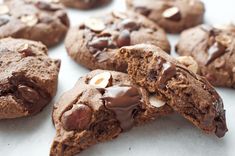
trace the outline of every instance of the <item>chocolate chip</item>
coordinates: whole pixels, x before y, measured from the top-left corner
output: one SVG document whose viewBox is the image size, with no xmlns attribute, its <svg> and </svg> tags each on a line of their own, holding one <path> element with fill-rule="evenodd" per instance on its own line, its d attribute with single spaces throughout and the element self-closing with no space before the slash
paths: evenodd
<svg viewBox="0 0 235 156">
<path fill-rule="evenodd" d="M 129 46 L 131 43 L 130 32 L 127 30 L 123 30 L 120 34 L 117 40 L 117 45 L 118 47 Z"/>
<path fill-rule="evenodd" d="M 23 85 L 19 85 L 18 87 L 18 91 L 19 93 L 24 99 L 25 100 L 28 102 L 32 103 L 36 103 L 39 99 L 40 96 L 39 96 L 38 92 L 33 89 L 30 87 Z"/>
<path fill-rule="evenodd" d="M 69 131 L 74 130 L 83 130 L 87 128 L 88 128 L 89 125 L 92 117 L 92 110 L 87 105 L 81 104 L 77 104 L 73 106 L 72 109 L 69 110 L 64 113 L 61 118 L 61 121 L 64 128 L 65 129 Z"/>
<path fill-rule="evenodd" d="M 139 27 L 139 23 L 138 25 L 134 20 L 130 19 L 126 19 L 122 21 L 121 24 L 121 28 L 130 30 L 131 31 L 139 29 L 140 25 Z"/>
<path fill-rule="evenodd" d="M 166 85 L 167 81 L 171 79 L 172 77 L 176 75 L 176 66 L 173 64 L 169 62 L 166 62 L 162 64 L 162 70 L 159 80 L 158 84 L 160 88 L 164 88 Z"/>
<path fill-rule="evenodd" d="M 10 16 L 8 15 L 4 15 L 0 16 L 0 26 L 2 26 L 6 24 L 10 21 Z"/>
<path fill-rule="evenodd" d="M 39 1 L 35 3 L 35 6 L 40 9 L 50 11 L 55 11 L 60 9 L 62 8 L 57 5 L 45 2 L 46 1 Z"/>
<path fill-rule="evenodd" d="M 135 11 L 136 9 L 136 13 L 137 12 L 145 16 L 148 16 L 151 12 L 151 10 L 145 7 L 136 7 Z"/>
<path fill-rule="evenodd" d="M 124 131 L 128 130 L 133 126 L 134 122 L 134 111 L 136 115 L 136 113 L 139 108 L 138 107 L 140 103 L 141 97 L 141 95 L 140 95 L 137 87 L 133 86 L 113 86 L 105 89 L 105 92 L 102 99 L 106 102 L 105 103 L 106 108 L 114 112 L 116 115 L 117 120 L 120 122 L 120 126 Z"/>
<path fill-rule="evenodd" d="M 97 49 L 103 49 L 107 47 L 108 47 L 109 43 L 109 38 L 105 37 L 100 37 L 102 38 L 97 38 L 93 40 L 89 43 L 89 47 L 90 46 Z"/>
<path fill-rule="evenodd" d="M 179 8 L 175 7 L 172 7 L 167 9 L 163 12 L 162 16 L 166 19 L 173 21 L 180 21 L 181 19 L 181 14 Z"/>
<path fill-rule="evenodd" d="M 206 64 L 207 65 L 208 65 L 216 59 L 221 56 L 226 52 L 226 47 L 218 42 L 215 42 L 208 50 L 208 55 L 209 53 L 208 58 Z"/>
<path fill-rule="evenodd" d="M 67 14 L 64 12 L 57 12 L 56 14 L 59 19 L 60 19 L 61 23 L 65 25 L 65 26 L 69 26 L 70 24 L 70 22 L 69 22 Z"/>
</svg>

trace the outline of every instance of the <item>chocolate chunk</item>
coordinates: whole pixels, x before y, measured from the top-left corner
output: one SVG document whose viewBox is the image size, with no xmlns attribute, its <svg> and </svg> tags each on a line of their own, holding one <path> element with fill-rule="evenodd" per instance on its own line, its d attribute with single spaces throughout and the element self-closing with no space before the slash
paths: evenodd
<svg viewBox="0 0 235 156">
<path fill-rule="evenodd" d="M 130 19 L 126 19 L 122 21 L 121 24 L 121 28 L 130 30 L 131 31 L 139 29 L 140 25 L 139 27 L 139 23 L 138 25 L 134 20 Z"/>
<path fill-rule="evenodd" d="M 131 43 L 130 32 L 127 30 L 123 30 L 120 34 L 117 40 L 117 45 L 118 47 L 129 46 Z"/>
<path fill-rule="evenodd" d="M 97 49 L 103 49 L 107 47 L 108 47 L 109 43 L 109 38 L 105 37 L 100 37 L 102 38 L 98 38 L 93 40 L 89 43 L 89 47 L 90 46 Z"/>
<path fill-rule="evenodd" d="M 141 6 L 135 8 L 136 12 L 138 12 L 143 15 L 146 16 L 148 16 L 151 12 L 151 10 L 145 7 L 139 7 Z"/>
<path fill-rule="evenodd" d="M 172 21 L 180 21 L 181 19 L 181 14 L 179 8 L 175 7 L 172 7 L 167 9 L 162 13 L 164 14 L 162 14 L 164 18 Z"/>
<path fill-rule="evenodd" d="M 226 47 L 218 42 L 215 42 L 208 50 L 208 54 L 209 54 L 206 64 L 207 65 L 208 65 L 216 59 L 221 56 L 226 52 Z"/>
<path fill-rule="evenodd" d="M 68 27 L 69 27 L 70 23 L 67 15 L 65 12 L 59 12 L 56 14 L 59 19 L 60 19 L 61 23 Z"/>
<path fill-rule="evenodd" d="M 48 3 L 44 1 L 39 1 L 35 3 L 36 7 L 43 10 L 51 11 L 55 11 L 61 9 L 61 8 L 57 6 L 59 5 L 54 5 L 50 3 Z"/>
<path fill-rule="evenodd" d="M 74 130 L 82 130 L 86 129 L 89 125 L 90 121 L 92 117 L 92 110 L 87 105 L 81 104 L 77 104 L 73 106 L 72 109 L 69 110 L 64 113 L 61 118 L 61 121 L 64 128 L 69 131 Z"/>
<path fill-rule="evenodd" d="M 121 128 L 125 131 L 131 129 L 134 123 L 134 111 L 137 110 L 138 110 L 138 106 L 140 103 L 141 98 L 138 89 L 134 86 L 114 86 L 112 87 L 106 88 L 102 99 L 106 102 L 105 103 L 106 108 L 110 110 L 115 112 L 117 120 L 121 123 L 120 124 Z"/>
<path fill-rule="evenodd" d="M 6 24 L 10 21 L 10 16 L 8 15 L 4 15 L 0 16 L 0 26 L 2 26 Z"/>
<path fill-rule="evenodd" d="M 23 85 L 19 85 L 18 87 L 18 91 L 19 93 L 24 99 L 25 100 L 28 102 L 32 103 L 36 103 L 40 98 L 40 97 L 37 91 L 36 91 L 30 87 Z"/>
<path fill-rule="evenodd" d="M 160 88 L 164 88 L 166 84 L 166 82 L 174 76 L 176 75 L 176 66 L 169 62 L 166 62 L 161 65 L 163 65 L 162 68 L 162 72 L 160 76 L 160 78 L 158 83 L 159 83 Z"/>
</svg>

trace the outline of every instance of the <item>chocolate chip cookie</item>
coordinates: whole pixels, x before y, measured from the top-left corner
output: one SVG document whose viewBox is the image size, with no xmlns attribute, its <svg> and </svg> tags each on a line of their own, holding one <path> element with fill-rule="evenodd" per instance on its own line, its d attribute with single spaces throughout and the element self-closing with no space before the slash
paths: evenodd
<svg viewBox="0 0 235 156">
<path fill-rule="evenodd" d="M 171 33 L 178 33 L 187 28 L 195 26 L 202 23 L 205 10 L 204 5 L 200 0 L 126 0 L 127 6 L 128 8 L 133 10 L 136 12 L 140 13 L 158 24 L 168 32 Z"/>
<path fill-rule="evenodd" d="M 214 88 L 202 77 L 189 70 L 175 59 L 170 56 L 157 47 L 152 45 L 140 44 L 140 45 L 125 47 L 120 50 L 120 57 L 124 59 L 128 62 L 128 73 L 130 78 L 132 82 L 145 88 L 151 93 L 158 93 L 161 98 L 165 101 L 177 112 L 190 121 L 198 127 L 207 133 L 214 133 L 219 137 L 223 137 L 227 131 L 226 121 L 225 116 L 225 112 L 222 100 Z"/>
<path fill-rule="evenodd" d="M 42 42 L 48 46 L 52 46 L 61 41 L 65 36 L 69 26 L 69 21 L 67 15 L 63 6 L 54 0 L 5 0 L 3 4 L 0 4 L 0 38 L 10 37 L 19 38 L 23 38 Z"/>
<path fill-rule="evenodd" d="M 70 29 L 65 40 L 65 45 L 68 53 L 75 61 L 84 66 L 90 69 L 102 69 L 120 71 L 125 72 L 127 67 L 125 62 L 116 58 L 117 53 L 119 48 L 123 46 L 132 45 L 140 43 L 148 43 L 156 45 L 168 52 L 170 52 L 170 45 L 167 39 L 165 32 L 161 28 L 157 26 L 152 22 L 140 15 L 130 12 L 113 12 L 102 17 L 92 18 L 87 19 L 84 23 L 76 27 Z"/>
<path fill-rule="evenodd" d="M 0 119 L 6 119 L 22 117 L 33 115 L 41 111 L 51 100 L 54 96 L 56 92 L 57 88 L 57 82 L 60 65 L 60 60 L 53 60 L 47 56 L 47 50 L 46 46 L 38 42 L 20 39 L 5 38 L 0 40 Z"/>
<path fill-rule="evenodd" d="M 111 2 L 113 0 L 60 0 L 60 2 L 62 2 L 65 6 L 73 8 L 84 9 L 90 9 L 103 6 Z"/>
<path fill-rule="evenodd" d="M 235 25 L 229 25 L 221 26 L 217 28 L 207 25 L 201 25 L 194 28 L 189 29 L 182 32 L 180 39 L 176 47 L 176 51 L 181 55 L 186 55 L 191 56 L 198 62 L 199 66 L 199 73 L 207 78 L 209 82 L 215 86 L 224 87 L 230 87 L 235 88 Z"/>
<path fill-rule="evenodd" d="M 80 78 L 74 87 L 69 91 L 63 94 L 59 101 L 54 105 L 53 119 L 56 130 L 56 136 L 54 139 L 51 149 L 50 156 L 71 156 L 84 150 L 94 144 L 116 138 L 121 132 L 129 130 L 134 126 L 142 124 L 153 120 L 159 116 L 165 115 L 171 113 L 172 109 L 156 94 L 150 94 L 143 88 L 132 84 L 129 80 L 128 75 L 123 73 L 104 70 L 95 70 Z"/>
</svg>

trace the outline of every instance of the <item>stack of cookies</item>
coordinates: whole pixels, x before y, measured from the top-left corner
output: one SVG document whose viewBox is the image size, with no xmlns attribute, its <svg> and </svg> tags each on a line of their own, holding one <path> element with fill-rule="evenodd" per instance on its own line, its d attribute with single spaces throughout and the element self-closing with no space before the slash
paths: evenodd
<svg viewBox="0 0 235 156">
<path fill-rule="evenodd" d="M 235 88 L 235 25 L 211 26 L 202 24 L 205 11 L 204 4 L 199 0 L 126 0 L 126 4 L 129 11 L 124 12 L 114 11 L 99 17 L 89 17 L 78 25 L 69 28 L 70 24 L 64 5 L 73 8 L 86 10 L 107 5 L 112 0 L 83 0 L 79 1 L 67 0 L 6 0 L 0 6 L 0 104 L 0 119 L 9 119 L 29 116 L 39 113 L 53 98 L 56 94 L 61 60 L 50 58 L 47 53 L 48 48 L 58 44 L 65 38 L 64 45 L 69 56 L 79 64 L 92 71 L 81 77 L 72 89 L 64 93 L 53 106 L 52 119 L 56 129 L 56 135 L 51 147 L 50 156 L 72 156 L 79 153 L 92 145 L 113 139 L 132 128 L 155 120 L 161 116 L 166 116 L 174 112 L 178 113 L 204 132 L 210 134 L 214 134 L 218 137 L 223 137 L 227 131 L 226 118 L 223 101 L 213 86 Z M 179 41 L 175 48 L 177 53 L 182 56 L 175 58 L 171 56 L 171 48 L 166 33 L 181 33 Z"/>
</svg>

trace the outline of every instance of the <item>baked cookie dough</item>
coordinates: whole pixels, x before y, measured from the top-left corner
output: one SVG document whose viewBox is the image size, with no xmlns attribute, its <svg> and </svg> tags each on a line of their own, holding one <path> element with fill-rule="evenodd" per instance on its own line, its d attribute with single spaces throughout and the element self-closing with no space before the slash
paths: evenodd
<svg viewBox="0 0 235 156">
<path fill-rule="evenodd" d="M 202 23 L 205 10 L 204 5 L 200 0 L 126 0 L 127 8 L 139 13 L 145 16 L 155 22 L 161 27 L 165 29 L 167 32 L 172 33 L 178 33 L 187 28 L 195 26 Z"/>
<path fill-rule="evenodd" d="M 0 119 L 6 119 L 22 117 L 33 115 L 41 111 L 49 103 L 56 93 L 57 87 L 57 83 L 60 66 L 60 60 L 53 60 L 47 56 L 47 50 L 46 46 L 38 42 L 21 39 L 6 38 L 0 40 Z"/>
<path fill-rule="evenodd" d="M 207 78 L 208 81 L 215 86 L 224 87 L 230 87 L 235 88 L 235 26 L 231 24 L 232 25 L 227 25 L 221 26 L 216 28 L 208 25 L 201 25 L 182 32 L 179 42 L 176 46 L 176 50 L 178 54 L 182 55 L 191 56 L 198 62 L 199 66 L 199 74 L 200 74 Z"/>
<path fill-rule="evenodd" d="M 59 1 L 65 5 L 65 6 L 73 8 L 84 9 L 90 9 L 100 7 L 105 5 L 111 2 L 113 0 L 61 0 Z"/>
<path fill-rule="evenodd" d="M 170 45 L 167 39 L 165 32 L 159 27 L 149 20 L 142 16 L 131 12 L 116 12 L 116 11 L 100 17 L 87 19 L 84 23 L 76 27 L 70 29 L 65 40 L 65 46 L 69 55 L 78 63 L 90 69 L 102 69 L 120 71 L 125 72 L 127 67 L 125 61 L 115 58 L 119 48 L 123 46 L 132 45 L 142 43 L 147 43 L 159 46 L 160 47 L 167 52 L 170 52 Z"/>
<path fill-rule="evenodd" d="M 63 6 L 54 0 L 5 0 L 4 3 L 0 4 L 0 38 L 10 37 L 19 38 L 23 38 L 42 42 L 49 47 L 53 46 L 62 40 L 65 36 L 69 26 L 69 20 L 67 16 L 66 12 Z"/>
<path fill-rule="evenodd" d="M 116 138 L 124 131 L 130 130 L 134 126 L 142 124 L 151 121 L 160 116 L 168 114 L 172 112 L 171 108 L 155 94 L 150 94 L 144 89 L 131 83 L 127 74 L 112 71 L 102 70 L 95 70 L 80 78 L 74 87 L 69 91 L 63 94 L 59 101 L 55 104 L 53 114 L 53 119 L 56 130 L 56 136 L 51 147 L 50 156 L 71 156 L 82 151 L 95 144 Z"/>
<path fill-rule="evenodd" d="M 223 137 L 227 131 L 225 112 L 222 100 L 214 88 L 203 78 L 193 72 L 180 63 L 175 59 L 170 56 L 157 47 L 152 45 L 141 44 L 139 45 L 125 47 L 120 50 L 120 57 L 124 59 L 128 62 L 128 74 L 132 82 L 145 88 L 151 93 L 157 93 L 161 98 L 171 106 L 173 110 L 177 112 L 190 121 L 199 128 L 205 132 L 214 134 L 219 137 Z"/>
</svg>

